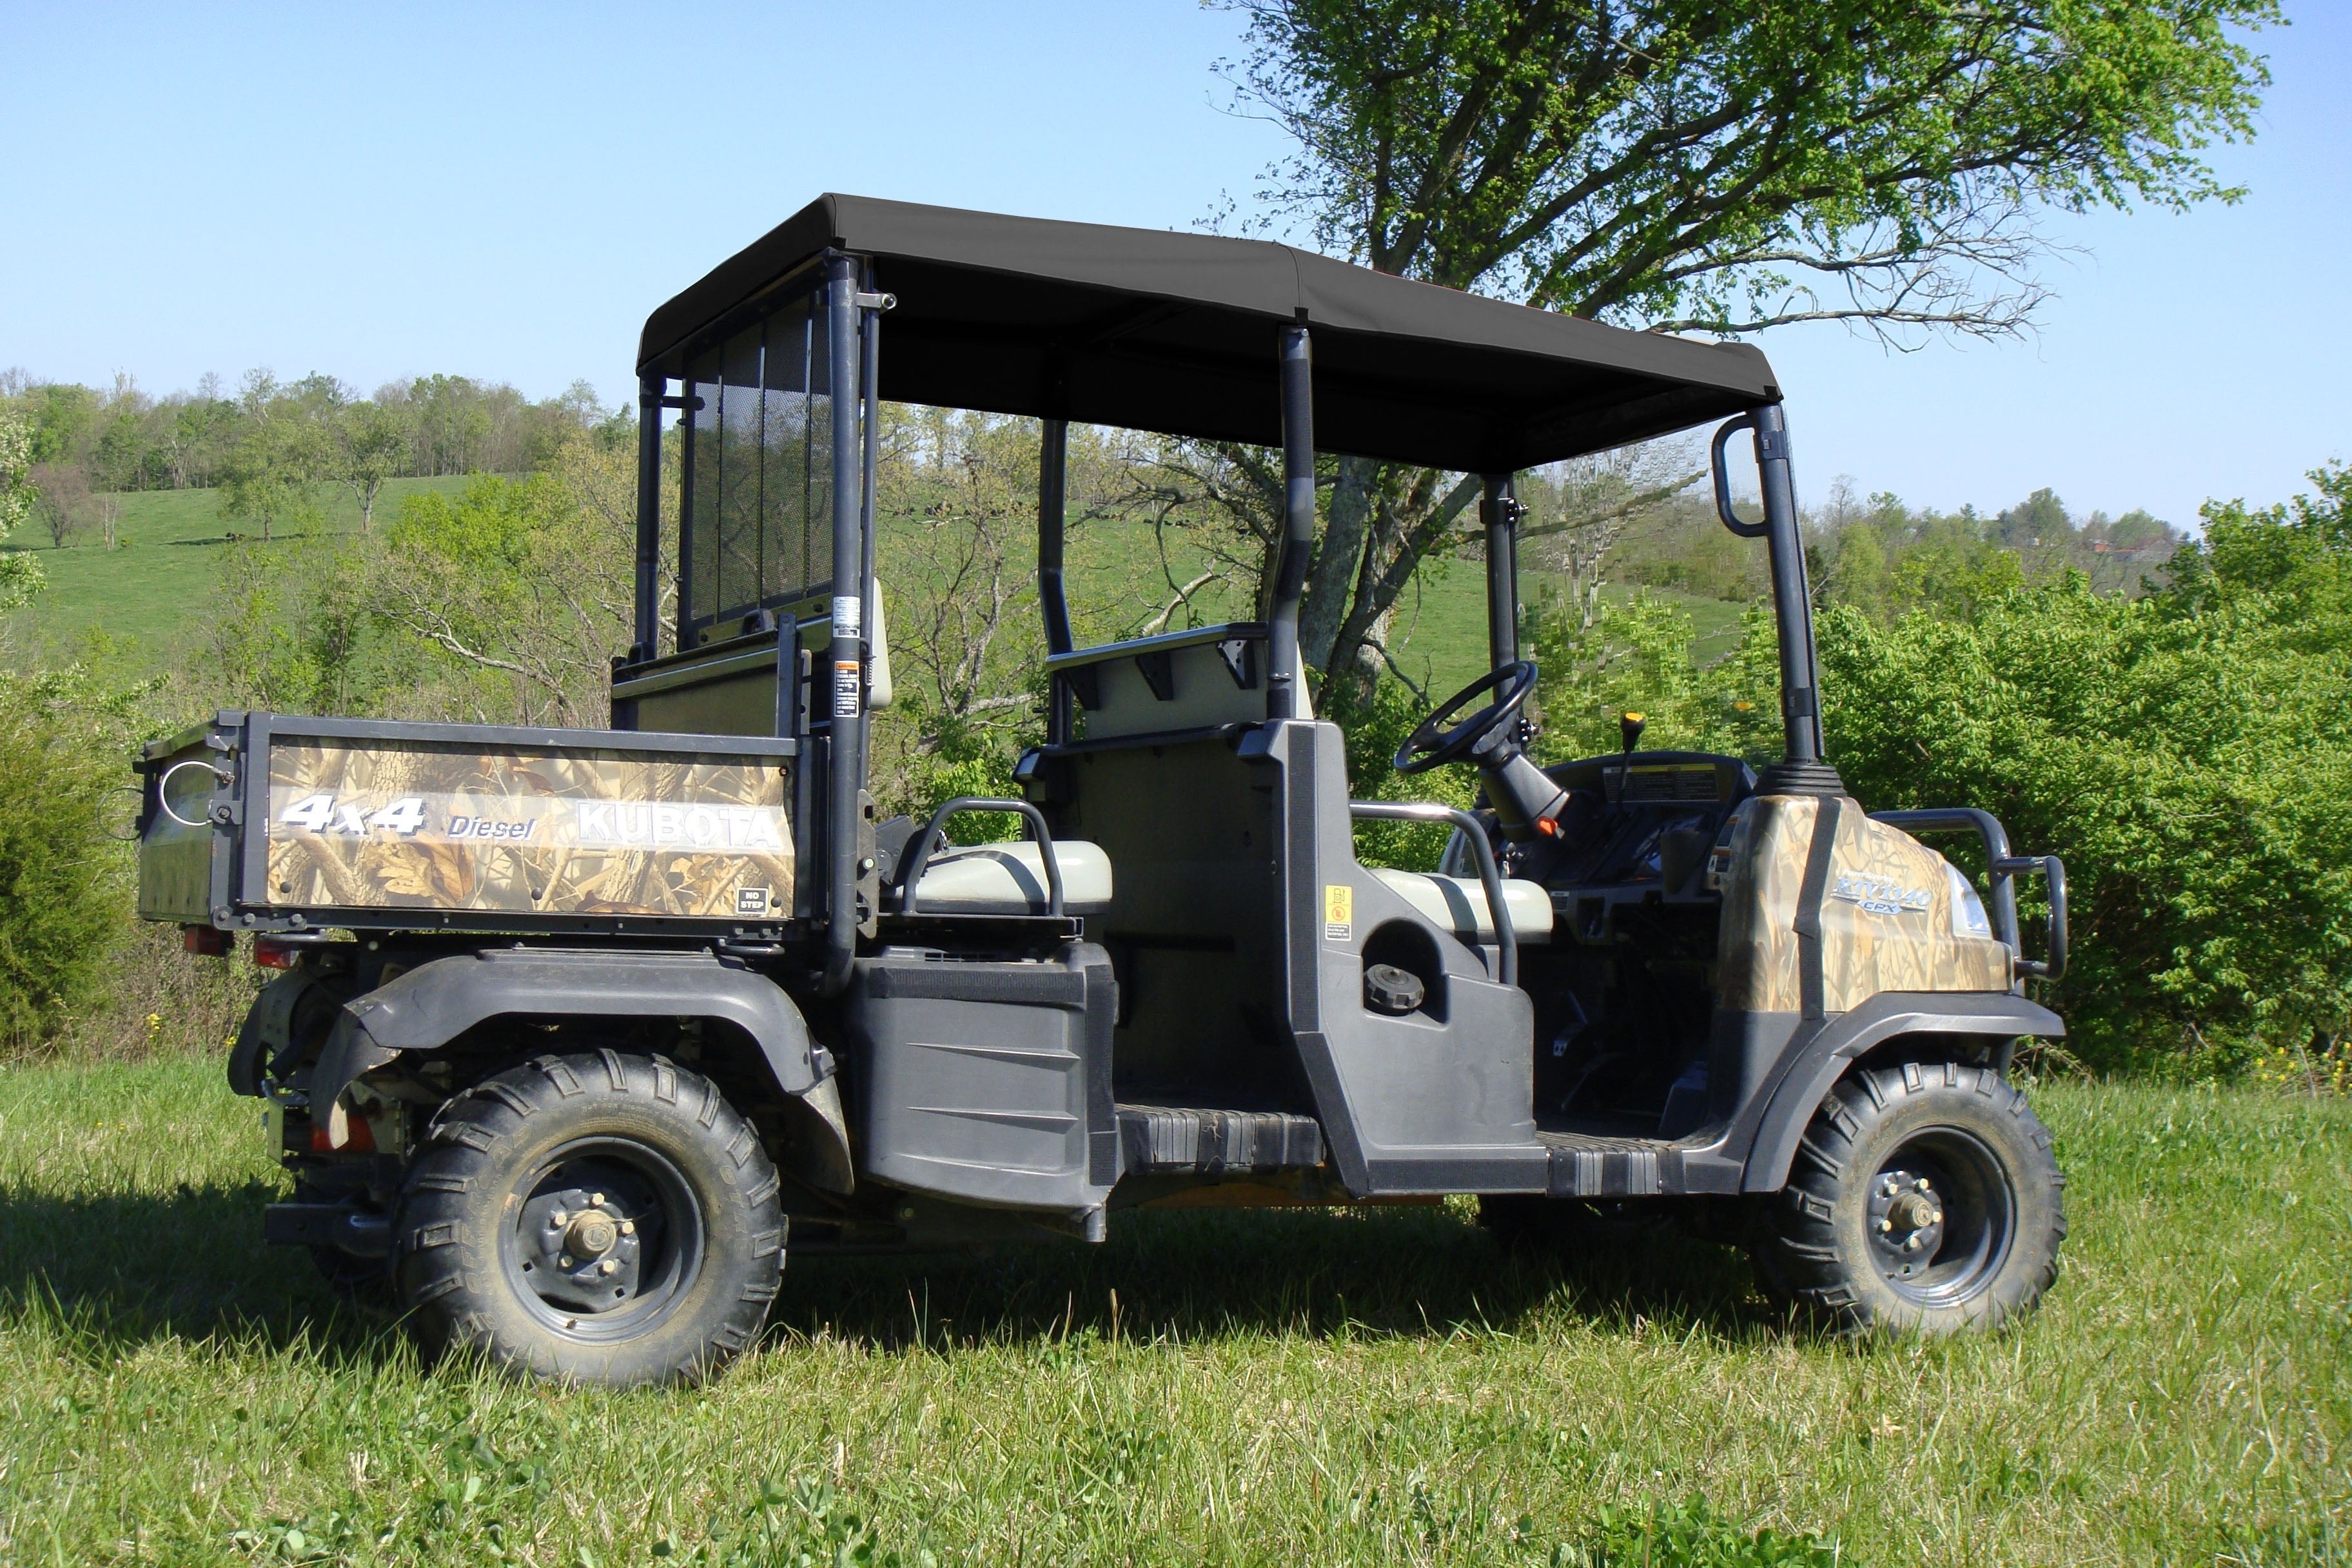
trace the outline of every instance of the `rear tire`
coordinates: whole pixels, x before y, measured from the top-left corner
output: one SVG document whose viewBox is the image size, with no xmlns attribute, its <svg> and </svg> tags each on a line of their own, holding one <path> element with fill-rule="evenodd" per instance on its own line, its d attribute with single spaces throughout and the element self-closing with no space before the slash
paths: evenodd
<svg viewBox="0 0 2352 1568">
<path fill-rule="evenodd" d="M 778 1288 L 785 1242 L 777 1175 L 754 1128 L 704 1079 L 665 1059 L 604 1051 L 541 1058 L 466 1089 L 441 1108 L 406 1178 L 394 1226 L 395 1278 L 427 1354 L 470 1350 L 509 1372 L 615 1387 L 699 1381 L 754 1342 Z"/>
<path fill-rule="evenodd" d="M 2065 1234 L 2062 1175 L 2053 1157 L 2051 1137 L 2018 1091 L 1991 1068 L 1943 1060 L 1858 1069 L 1832 1089 L 1801 1141 L 1786 1188 L 1765 1205 L 1753 1260 L 1767 1293 L 1850 1330 L 1915 1331 L 1930 1334 L 1997 1327 L 2034 1308 L 2055 1278 L 2058 1250 Z"/>
</svg>

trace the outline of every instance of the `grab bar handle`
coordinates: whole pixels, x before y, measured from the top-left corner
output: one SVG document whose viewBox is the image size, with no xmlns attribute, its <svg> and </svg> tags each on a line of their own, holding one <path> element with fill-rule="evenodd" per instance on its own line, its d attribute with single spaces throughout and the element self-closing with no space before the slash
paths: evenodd
<svg viewBox="0 0 2352 1568">
<path fill-rule="evenodd" d="M 1518 968 L 1517 938 L 1504 896 L 1502 880 L 1483 827 L 1470 812 L 1435 803 L 1390 802 L 1350 802 L 1349 810 L 1354 817 L 1413 822 L 1450 822 L 1460 831 L 1472 848 L 1480 880 L 1492 914 L 1498 950 L 1496 976 L 1504 985 L 1517 985 Z"/>
</svg>

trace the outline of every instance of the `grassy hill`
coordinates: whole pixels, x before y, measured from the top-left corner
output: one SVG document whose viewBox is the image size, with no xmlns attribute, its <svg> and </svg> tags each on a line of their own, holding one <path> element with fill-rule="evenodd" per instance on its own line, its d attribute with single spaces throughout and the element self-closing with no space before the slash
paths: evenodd
<svg viewBox="0 0 2352 1568">
<path fill-rule="evenodd" d="M 19 658 L 35 661 L 68 656 L 93 631 L 102 631 L 136 657 L 161 662 L 204 611 L 215 584 L 221 552 L 238 537 L 257 538 L 253 525 L 222 519 L 216 491 L 194 489 L 125 493 L 114 551 L 104 550 L 94 534 L 84 534 L 68 548 L 33 547 L 49 579 L 43 594 L 13 619 Z M 1401 668 L 1437 696 L 1456 689 L 1486 670 L 1486 614 L 1483 577 L 1476 563 L 1454 561 L 1430 569 L 1400 609 L 1392 653 Z M 1074 590 L 1131 598 L 1138 620 L 1166 601 L 1152 531 L 1146 524 L 1096 520 L 1073 539 Z M 1664 590 L 1651 591 L 1688 609 L 1697 625 L 1699 658 L 1718 657 L 1737 640 L 1740 605 Z M 377 506 L 377 528 L 396 513 L 402 498 L 422 491 L 457 492 L 468 481 L 462 478 L 391 480 Z M 351 536 L 358 532 L 359 510 L 347 490 L 321 490 L 325 533 Z M 1185 551 L 1171 564 L 1187 576 L 1201 565 Z M 1549 574 L 1528 573 L 1528 592 Z M 282 533 L 276 543 L 289 544 L 300 534 Z M 1631 590 L 1612 587 L 1611 596 L 1625 597 Z"/>
<path fill-rule="evenodd" d="M 68 652 L 91 631 L 101 631 L 154 660 L 166 658 L 176 637 L 201 613 L 215 584 L 219 554 L 235 533 L 256 537 L 254 525 L 223 520 L 216 491 L 194 489 L 123 494 L 115 551 L 104 550 L 94 531 L 79 536 L 68 549 L 42 542 L 31 551 L 47 574 L 47 586 L 12 620 L 21 651 L 31 658 Z M 465 484 L 463 478 L 390 480 L 376 508 L 378 528 L 396 510 L 401 498 L 423 490 L 455 491 Z M 348 491 L 320 490 L 326 532 L 357 533 L 360 511 Z M 11 548 L 30 546 L 29 529 L 11 542 Z"/>
</svg>

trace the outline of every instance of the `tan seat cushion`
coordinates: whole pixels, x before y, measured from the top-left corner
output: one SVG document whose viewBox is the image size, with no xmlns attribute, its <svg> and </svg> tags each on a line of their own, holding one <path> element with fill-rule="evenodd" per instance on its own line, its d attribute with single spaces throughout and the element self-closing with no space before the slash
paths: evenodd
<svg viewBox="0 0 2352 1568">
<path fill-rule="evenodd" d="M 1478 879 L 1378 868 L 1373 874 L 1431 921 L 1469 942 L 1492 942 L 1496 937 L 1483 886 Z M 1504 879 L 1504 896 L 1517 941 L 1532 944 L 1548 943 L 1553 928 L 1553 910 L 1548 891 L 1538 883 L 1522 879 Z"/>
<path fill-rule="evenodd" d="M 1045 914 L 1049 897 L 1040 846 L 1033 840 L 953 847 L 934 856 L 917 888 L 916 907 L 918 913 L 966 914 Z M 1106 912 L 1112 899 L 1112 868 L 1106 852 L 1091 842 L 1056 839 L 1054 846 L 1063 884 L 1065 912 L 1080 915 Z"/>
</svg>

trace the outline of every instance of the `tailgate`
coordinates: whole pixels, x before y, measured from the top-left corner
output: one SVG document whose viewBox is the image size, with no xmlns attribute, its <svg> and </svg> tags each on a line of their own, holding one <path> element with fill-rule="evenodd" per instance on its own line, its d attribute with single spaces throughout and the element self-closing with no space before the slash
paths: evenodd
<svg viewBox="0 0 2352 1568">
<path fill-rule="evenodd" d="M 793 911 L 796 863 L 788 779 L 796 743 L 788 739 L 407 723 L 224 711 L 210 725 L 149 747 L 140 764 L 148 783 L 142 825 L 140 911 L 148 918 L 250 930 L 361 928 L 773 934 Z"/>
</svg>

